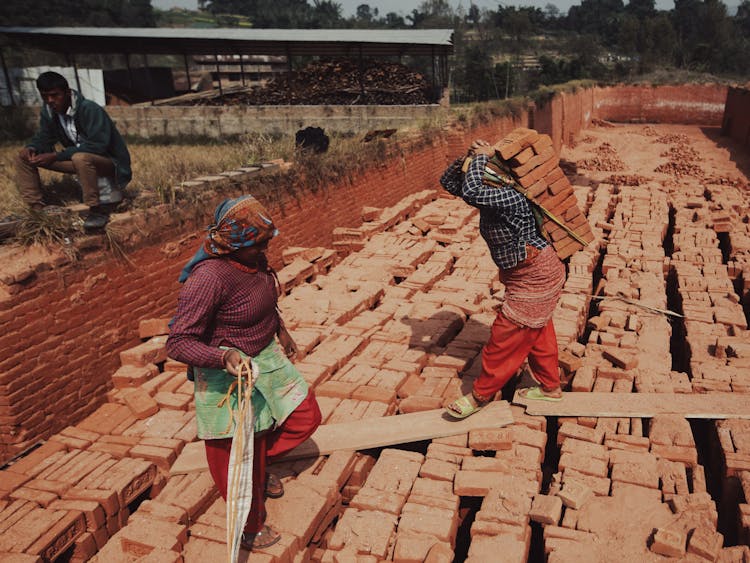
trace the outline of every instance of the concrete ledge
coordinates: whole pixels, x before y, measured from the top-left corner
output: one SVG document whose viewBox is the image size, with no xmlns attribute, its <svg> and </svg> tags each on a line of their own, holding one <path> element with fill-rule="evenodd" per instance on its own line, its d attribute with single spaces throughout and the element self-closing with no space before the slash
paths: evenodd
<svg viewBox="0 0 750 563">
<path fill-rule="evenodd" d="M 202 136 L 216 138 L 246 134 L 252 132 L 270 134 L 294 134 L 297 130 L 310 126 L 321 126 L 328 132 L 345 133 L 358 133 L 373 129 L 399 128 L 413 126 L 415 122 L 437 117 L 445 109 L 438 105 L 345 106 L 305 106 L 301 105 L 271 106 L 108 106 L 107 111 L 116 122 L 121 134 L 146 138 L 157 136 Z"/>
</svg>

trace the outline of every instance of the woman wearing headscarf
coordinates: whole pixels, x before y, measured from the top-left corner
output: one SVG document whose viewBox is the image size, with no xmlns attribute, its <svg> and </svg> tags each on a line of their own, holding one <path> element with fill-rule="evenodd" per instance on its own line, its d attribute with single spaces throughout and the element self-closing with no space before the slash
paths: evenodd
<svg viewBox="0 0 750 563">
<path fill-rule="evenodd" d="M 284 489 L 276 476 L 266 474 L 266 464 L 286 453 L 310 437 L 321 421 L 320 411 L 312 391 L 291 362 L 297 350 L 277 311 L 278 281 L 265 256 L 268 243 L 278 232 L 265 209 L 254 197 L 248 195 L 226 200 L 218 206 L 207 236 L 195 255 L 186 265 L 178 279 L 184 284 L 179 295 L 177 310 L 167 343 L 168 356 L 192 366 L 195 389 L 196 418 L 199 438 L 204 440 L 210 473 L 225 501 L 227 496 L 229 457 L 236 424 L 231 411 L 237 407 L 237 391 L 231 389 L 243 360 L 251 358 L 260 372 L 254 384 L 251 400 L 255 421 L 252 504 L 242 538 L 242 544 L 246 549 L 267 547 L 277 542 L 281 536 L 265 524 L 264 496 L 280 497 Z"/>
</svg>

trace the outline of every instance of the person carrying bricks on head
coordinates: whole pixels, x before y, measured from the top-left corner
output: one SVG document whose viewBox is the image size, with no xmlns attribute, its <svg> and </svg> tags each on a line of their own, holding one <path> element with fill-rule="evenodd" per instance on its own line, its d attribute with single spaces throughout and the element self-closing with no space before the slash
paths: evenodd
<svg viewBox="0 0 750 563">
<path fill-rule="evenodd" d="M 118 203 L 123 199 L 121 191 L 132 178 L 130 154 L 126 145 L 110 117 L 102 107 L 71 89 L 63 76 L 54 72 L 44 72 L 35 80 L 43 102 L 38 131 L 26 146 L 18 152 L 15 162 L 18 188 L 25 203 L 36 211 L 47 211 L 42 196 L 39 168 L 77 175 L 82 190 L 83 202 L 90 207 L 84 221 L 84 227 L 88 229 L 103 228 L 108 221 L 110 205 Z M 55 150 L 57 144 L 62 145 L 62 151 Z"/>
<path fill-rule="evenodd" d="M 459 398 L 447 406 L 447 413 L 456 418 L 466 418 L 491 401 L 527 359 L 533 379 L 540 385 L 520 391 L 525 398 L 558 401 L 562 398 L 559 374 L 557 341 L 552 319 L 565 279 L 565 268 L 552 247 L 541 234 L 526 198 L 510 186 L 504 187 L 485 185 L 482 181 L 486 164 L 496 149 L 485 141 L 476 140 L 467 152 L 471 160 L 465 173 L 461 170 L 466 157 L 459 158 L 447 168 L 440 180 L 441 184 L 448 192 L 461 198 L 480 212 L 480 233 L 488 246 L 493 260 L 499 268 L 501 280 L 505 286 L 504 301 L 491 328 L 491 336 L 482 351 L 482 369 L 473 386 L 472 392 Z"/>
<path fill-rule="evenodd" d="M 254 446 L 252 502 L 240 544 L 247 549 L 268 547 L 279 541 L 280 535 L 265 524 L 266 514 L 264 496 L 277 497 L 283 495 L 283 486 L 278 477 L 265 471 L 267 463 L 290 451 L 311 436 L 321 421 L 321 413 L 313 392 L 290 360 L 296 356 L 297 347 L 282 321 L 277 306 L 279 287 L 275 272 L 269 267 L 265 254 L 269 241 L 279 233 L 264 207 L 253 196 L 248 195 L 235 199 L 227 199 L 217 207 L 208 235 L 195 255 L 186 265 L 178 280 L 184 283 L 179 295 L 177 309 L 166 345 L 170 357 L 190 365 L 195 386 L 195 400 L 198 437 L 204 440 L 209 470 L 223 498 L 227 498 L 229 460 L 236 423 L 232 411 L 237 409 L 237 390 L 230 391 L 244 360 L 250 357 L 260 370 L 252 391 L 252 405 L 254 417 Z M 228 405 L 223 400 L 228 394 L 231 398 Z"/>
</svg>

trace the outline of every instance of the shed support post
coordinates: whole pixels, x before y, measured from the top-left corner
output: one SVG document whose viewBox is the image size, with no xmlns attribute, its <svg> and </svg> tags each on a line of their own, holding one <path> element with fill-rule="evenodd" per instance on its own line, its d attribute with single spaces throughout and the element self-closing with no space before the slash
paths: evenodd
<svg viewBox="0 0 750 563">
<path fill-rule="evenodd" d="M 190 92 L 192 91 L 192 88 L 189 68 L 187 54 L 183 52 L 183 59 L 186 76 L 187 89 L 189 93 Z"/>
<path fill-rule="evenodd" d="M 7 87 L 11 106 L 15 105 L 14 95 L 9 73 L 5 58 L 3 53 L 3 49 L 0 49 L 0 60 L 2 63 L 3 71 Z"/>
<path fill-rule="evenodd" d="M 215 56 L 215 60 L 217 76 L 220 94 L 220 95 L 223 99 L 223 89 L 221 75 L 219 60 L 218 58 L 218 54 L 215 53 L 214 58 Z"/>
<path fill-rule="evenodd" d="M 148 62 L 147 55 L 145 52 L 143 55 L 144 72 L 146 73 L 146 77 L 149 93 L 149 100 L 153 106 L 155 96 L 154 93 L 153 83 Z"/>
</svg>

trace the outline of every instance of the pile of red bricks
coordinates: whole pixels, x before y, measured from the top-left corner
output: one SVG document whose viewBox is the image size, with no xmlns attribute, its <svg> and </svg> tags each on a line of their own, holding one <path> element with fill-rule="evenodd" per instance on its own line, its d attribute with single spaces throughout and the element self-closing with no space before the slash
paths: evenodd
<svg viewBox="0 0 750 563">
<path fill-rule="evenodd" d="M 711 452 L 699 449 L 688 421 L 675 415 L 652 418 L 560 418 L 549 429 L 544 418 L 532 417 L 513 406 L 514 424 L 501 429 L 483 430 L 402 448 L 348 452 L 276 464 L 273 469 L 284 481 L 285 496 L 267 501 L 268 523 L 283 534 L 280 543 L 249 556 L 248 561 L 397 562 L 522 561 L 545 552 L 549 561 L 652 559 L 668 556 L 693 560 L 742 561 L 750 557 L 750 445 L 743 439 L 750 429 L 746 421 L 711 422 Z M 466 391 L 481 369 L 481 351 L 504 289 L 477 229 L 477 212 L 456 198 L 433 191 L 418 194 L 389 209 L 364 208 L 362 228 L 342 230 L 335 250 L 353 251 L 338 262 L 338 252 L 321 248 L 290 248 L 284 253 L 282 314 L 301 350 L 298 368 L 315 390 L 326 424 L 439 408 Z M 748 232 L 736 204 L 730 205 L 731 223 L 698 183 L 616 185 L 582 180 L 570 192 L 592 226 L 592 243 L 569 259 L 568 276 L 555 316 L 562 367 L 574 392 L 747 392 L 750 351 L 737 278 L 748 263 Z M 12 561 L 190 562 L 225 559 L 225 507 L 207 471 L 170 476 L 170 469 L 185 445 L 196 440 L 191 383 L 185 379 L 185 367 L 165 357 L 166 319 L 145 319 L 140 325 L 142 344 L 121 353 L 107 404 L 0 471 L 0 559 Z M 684 357 L 672 358 L 672 331 L 684 331 Z M 726 201 L 744 201 L 729 184 L 710 192 Z M 731 241 L 730 267 L 724 264 L 718 232 Z M 709 496 L 705 473 L 716 476 L 721 498 Z M 686 315 L 670 322 L 663 312 L 670 308 Z M 665 240 L 672 234 L 671 256 L 665 256 Z"/>
<path fill-rule="evenodd" d="M 588 319 L 589 336 L 571 385 L 574 391 L 673 393 L 746 392 L 743 384 L 744 344 L 747 340 L 746 320 L 735 288 L 737 269 L 732 273 L 724 264 L 717 233 L 726 232 L 727 220 L 714 221 L 715 206 L 705 198 L 706 188 L 692 179 L 673 182 L 613 186 L 610 213 L 598 217 L 590 206 L 588 220 L 604 231 L 602 277 L 595 291 L 598 313 Z M 545 528 L 545 550 L 550 561 L 566 561 L 586 557 L 603 560 L 615 558 L 648 559 L 652 554 L 700 560 L 741 561 L 748 556 L 744 515 L 746 492 L 739 485 L 744 469 L 749 469 L 740 437 L 749 427 L 741 420 L 715 423 L 717 438 L 713 442 L 712 473 L 723 477 L 720 487 L 725 531 L 733 520 L 740 522 L 740 534 L 727 542 L 745 545 L 723 548 L 716 502 L 707 492 L 704 467 L 700 464 L 691 426 L 681 417 L 661 416 L 650 419 L 579 418 L 558 420 L 559 472 L 554 477 L 548 493 L 562 499 L 562 512 L 555 501 L 546 500 L 550 521 Z M 672 331 L 685 332 L 686 348 L 669 350 Z M 670 208 L 674 215 L 671 258 L 665 256 L 664 245 L 670 224 Z M 677 295 L 669 301 L 668 275 L 673 277 Z M 674 308 L 685 317 L 667 319 L 666 309 Z M 683 371 L 674 371 L 672 352 L 677 353 Z M 596 194 L 598 199 L 607 185 L 599 183 Z M 738 237 L 745 230 L 740 221 Z"/>
<path fill-rule="evenodd" d="M 571 236 L 558 222 L 563 223 L 567 229 L 575 233 L 583 242 L 588 243 L 594 239 L 585 215 L 581 213 L 571 184 L 559 165 L 559 157 L 553 146 L 551 138 L 532 129 L 518 128 L 505 137 L 495 145 L 497 154 L 509 168 L 529 198 L 540 205 L 555 217 L 557 221 L 551 219 L 545 214 L 543 226 L 561 260 L 567 258 L 585 246 Z"/>
</svg>

